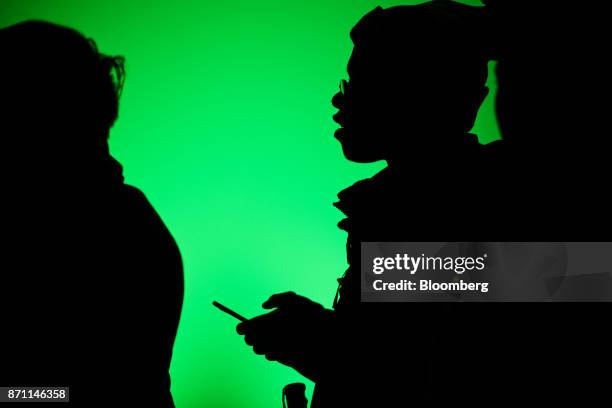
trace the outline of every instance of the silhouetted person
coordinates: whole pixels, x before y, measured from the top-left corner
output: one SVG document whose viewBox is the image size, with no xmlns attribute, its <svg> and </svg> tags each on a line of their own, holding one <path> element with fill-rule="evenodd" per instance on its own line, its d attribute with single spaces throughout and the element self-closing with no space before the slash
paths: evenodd
<svg viewBox="0 0 612 408">
<path fill-rule="evenodd" d="M 481 10 L 447 1 L 435 1 L 416 6 L 403 6 L 386 9 L 377 8 L 365 16 L 351 32 L 354 48 L 348 66 L 349 82 L 344 81 L 332 102 L 340 110 L 333 119 L 342 126 L 335 134 L 347 159 L 361 163 L 385 160 L 389 166 L 370 179 L 361 181 L 341 192 L 336 206 L 347 216 L 338 226 L 348 232 L 347 249 L 348 269 L 342 278 L 333 311 L 292 293 L 272 296 L 263 306 L 277 310 L 239 325 L 238 330 L 257 353 L 293 367 L 316 383 L 312 407 L 395 407 L 417 405 L 449 398 L 457 364 L 463 364 L 461 349 L 462 323 L 467 331 L 474 323 L 467 321 L 455 322 L 463 317 L 450 304 L 430 303 L 360 303 L 360 243 L 371 241 L 471 241 L 483 237 L 485 217 L 479 201 L 488 182 L 481 174 L 482 148 L 475 135 L 469 134 L 480 106 L 486 95 L 487 64 L 486 55 L 479 43 L 479 22 Z"/>
<path fill-rule="evenodd" d="M 498 239 L 502 241 L 551 241 L 556 242 L 609 241 L 612 224 L 610 215 L 609 174 L 610 138 L 604 135 L 607 131 L 607 103 L 603 100 L 609 93 L 609 62 L 599 56 L 608 45 L 609 17 L 603 6 L 573 2 L 486 1 L 491 27 L 485 34 L 492 41 L 497 67 L 498 90 L 496 109 L 503 140 L 491 145 L 488 154 L 499 183 L 492 197 L 496 211 L 490 222 L 499 228 Z M 609 399 L 607 388 L 612 361 L 608 323 L 612 311 L 610 303 L 503 304 L 486 310 L 491 320 L 498 322 L 497 328 L 490 327 L 489 337 L 497 338 L 498 350 L 505 351 L 498 356 L 499 368 L 487 383 L 498 383 L 500 401 L 550 405 L 560 403 L 584 406 L 596 406 Z M 583 287 L 591 278 L 593 283 L 604 282 L 596 277 L 568 277 L 559 289 L 569 286 Z M 595 290 L 581 300 L 602 300 L 608 295 Z"/>
<path fill-rule="evenodd" d="M 609 64 L 606 59 L 598 57 L 605 46 L 607 13 L 597 7 L 587 7 L 575 2 L 565 2 L 552 5 L 539 2 L 487 0 L 491 23 L 488 38 L 493 40 L 494 56 L 499 62 L 497 68 L 498 88 L 496 109 L 503 141 L 496 146 L 500 150 L 502 145 L 506 163 L 502 168 L 507 178 L 501 186 L 519 185 L 515 195 L 505 194 L 500 200 L 510 202 L 515 214 L 508 218 L 507 229 L 515 229 L 519 234 L 527 227 L 531 230 L 529 239 L 571 241 L 604 239 L 603 222 L 609 227 L 609 199 L 603 186 L 609 177 L 607 163 L 612 145 L 609 138 L 602 135 L 607 125 L 607 104 L 603 99 L 609 89 Z M 535 229 L 532 220 L 537 220 L 539 226 Z M 514 236 L 519 241 L 527 238 Z"/>
<path fill-rule="evenodd" d="M 2 193 L 3 223 L 1 303 L 3 338 L 0 354 L 0 384 L 7 386 L 70 386 L 71 406 L 123 406 L 174 407 L 170 390 L 169 367 L 182 304 L 183 280 L 181 257 L 176 243 L 152 206 L 137 188 L 124 184 L 121 165 L 109 155 L 108 144 L 109 132 L 118 116 L 119 99 L 124 79 L 123 58 L 101 55 L 93 42 L 74 30 L 45 22 L 29 21 L 0 30 L 0 130 L 2 137 Z"/>
</svg>

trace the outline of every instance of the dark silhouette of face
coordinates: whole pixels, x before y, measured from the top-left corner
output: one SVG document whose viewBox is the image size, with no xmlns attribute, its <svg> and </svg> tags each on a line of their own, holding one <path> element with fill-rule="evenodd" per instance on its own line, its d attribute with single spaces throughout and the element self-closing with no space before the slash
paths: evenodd
<svg viewBox="0 0 612 408">
<path fill-rule="evenodd" d="M 345 157 L 351 161 L 364 163 L 377 161 L 385 158 L 385 149 L 386 140 L 380 139 L 374 144 L 371 135 L 382 134 L 382 126 L 389 123 L 384 116 L 390 111 L 386 109 L 389 98 L 388 92 L 385 88 L 393 85 L 384 82 L 386 81 L 375 73 L 380 67 L 374 65 L 376 60 L 368 57 L 367 53 L 355 47 L 348 65 L 349 81 L 344 83 L 340 92 L 333 97 L 332 104 L 340 110 L 334 116 L 334 120 L 341 126 L 335 133 L 335 137 L 340 141 Z"/>
<path fill-rule="evenodd" d="M 333 118 L 341 127 L 335 133 L 348 160 L 361 163 L 404 158 L 413 150 L 436 149 L 461 141 L 457 140 L 472 128 L 479 108 L 488 91 L 485 86 L 487 71 L 485 55 L 462 40 L 468 33 L 462 16 L 447 20 L 431 2 L 418 6 L 401 6 L 385 10 L 378 8 L 364 17 L 351 33 L 354 48 L 347 67 L 349 81 L 345 83 L 344 90 L 333 96 L 332 103 L 339 111 Z M 448 33 L 454 32 L 455 40 L 449 40 Z M 450 3 L 453 11 L 456 3 Z"/>
</svg>

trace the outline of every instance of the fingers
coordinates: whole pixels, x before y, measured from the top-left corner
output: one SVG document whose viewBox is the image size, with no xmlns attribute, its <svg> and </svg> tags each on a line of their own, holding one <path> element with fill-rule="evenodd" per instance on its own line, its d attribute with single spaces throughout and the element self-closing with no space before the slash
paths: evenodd
<svg viewBox="0 0 612 408">
<path fill-rule="evenodd" d="M 238 334 L 242 335 L 246 334 L 251 331 L 256 330 L 260 330 L 263 328 L 271 325 L 278 320 L 279 313 L 277 311 L 273 311 L 268 313 L 261 315 L 255 317 L 240 323 L 236 326 L 236 330 Z"/>
<path fill-rule="evenodd" d="M 245 342 L 253 348 L 253 352 L 258 355 L 263 355 L 267 359 L 271 361 L 278 361 L 284 353 L 280 350 L 281 346 L 274 341 L 274 339 L 263 339 L 256 336 L 245 336 Z"/>
<path fill-rule="evenodd" d="M 237 334 L 245 336 L 245 341 L 251 346 L 257 343 L 263 342 L 267 343 L 271 339 L 278 338 L 286 325 L 284 313 L 277 310 L 270 312 L 240 323 L 236 327 Z"/>
<path fill-rule="evenodd" d="M 239 335 L 244 335 L 246 331 L 248 326 L 247 327 L 248 320 L 247 322 L 243 322 L 239 323 L 236 327 L 236 330 Z"/>
<path fill-rule="evenodd" d="M 247 345 L 251 346 L 256 354 L 265 356 L 267 360 L 288 364 L 292 361 L 291 357 L 306 344 L 307 333 L 312 324 L 310 316 L 316 317 L 320 316 L 319 310 L 324 311 L 323 306 L 293 292 L 286 292 L 271 296 L 263 305 L 264 308 L 275 309 L 267 313 L 238 324 L 236 328 L 237 333 L 244 336 L 244 340 Z"/>
<path fill-rule="evenodd" d="M 296 293 L 291 291 L 278 294 L 272 295 L 267 301 L 263 303 L 262 307 L 266 309 L 281 308 L 288 308 L 297 306 L 305 304 L 309 302 L 306 298 L 296 294 Z"/>
<path fill-rule="evenodd" d="M 236 330 L 239 334 L 244 336 L 244 340 L 247 345 L 251 346 L 256 354 L 265 356 L 269 361 L 280 361 L 284 352 L 280 351 L 286 346 L 287 337 L 285 331 L 287 326 L 285 320 L 286 316 L 283 312 L 276 310 L 240 323 L 236 326 Z"/>
<path fill-rule="evenodd" d="M 262 355 L 269 361 L 279 361 L 283 359 L 283 353 L 269 350 L 263 347 L 254 347 L 253 349 L 256 354 L 258 355 Z"/>
</svg>

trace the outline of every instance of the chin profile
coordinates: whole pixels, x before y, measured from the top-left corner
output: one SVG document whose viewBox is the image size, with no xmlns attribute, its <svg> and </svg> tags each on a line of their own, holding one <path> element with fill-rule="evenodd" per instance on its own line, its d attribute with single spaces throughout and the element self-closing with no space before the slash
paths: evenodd
<svg viewBox="0 0 612 408">
<path fill-rule="evenodd" d="M 369 143 L 362 143 L 363 139 L 358 137 L 355 135 L 348 136 L 346 131 L 341 130 L 335 135 L 341 144 L 344 156 L 348 160 L 357 163 L 372 163 L 377 161 L 384 160 L 384 155 L 374 146 Z"/>
<path fill-rule="evenodd" d="M 343 148 L 343 152 L 346 159 L 352 162 L 359 163 L 371 163 L 379 161 L 385 159 L 379 156 L 374 156 L 367 152 L 360 151 L 356 151 L 351 149 Z"/>
</svg>

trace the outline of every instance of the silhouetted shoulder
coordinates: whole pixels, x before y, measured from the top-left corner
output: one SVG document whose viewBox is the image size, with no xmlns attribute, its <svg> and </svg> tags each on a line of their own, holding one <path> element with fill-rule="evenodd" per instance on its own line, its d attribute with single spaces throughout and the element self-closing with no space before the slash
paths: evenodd
<svg viewBox="0 0 612 408">
<path fill-rule="evenodd" d="M 162 219 L 157 212 L 145 194 L 139 188 L 126 184 L 122 187 L 121 194 L 121 199 L 128 210 L 134 222 L 142 223 L 148 228 L 150 232 L 154 232 L 160 234 L 152 236 L 167 242 L 165 243 L 172 249 L 175 255 L 180 258 L 178 247 Z M 147 230 L 142 231 L 146 232 Z"/>
<path fill-rule="evenodd" d="M 137 187 L 125 183 L 122 187 L 122 193 L 125 198 L 133 201 L 142 203 L 152 207 L 147 197 L 144 192 Z"/>
</svg>

